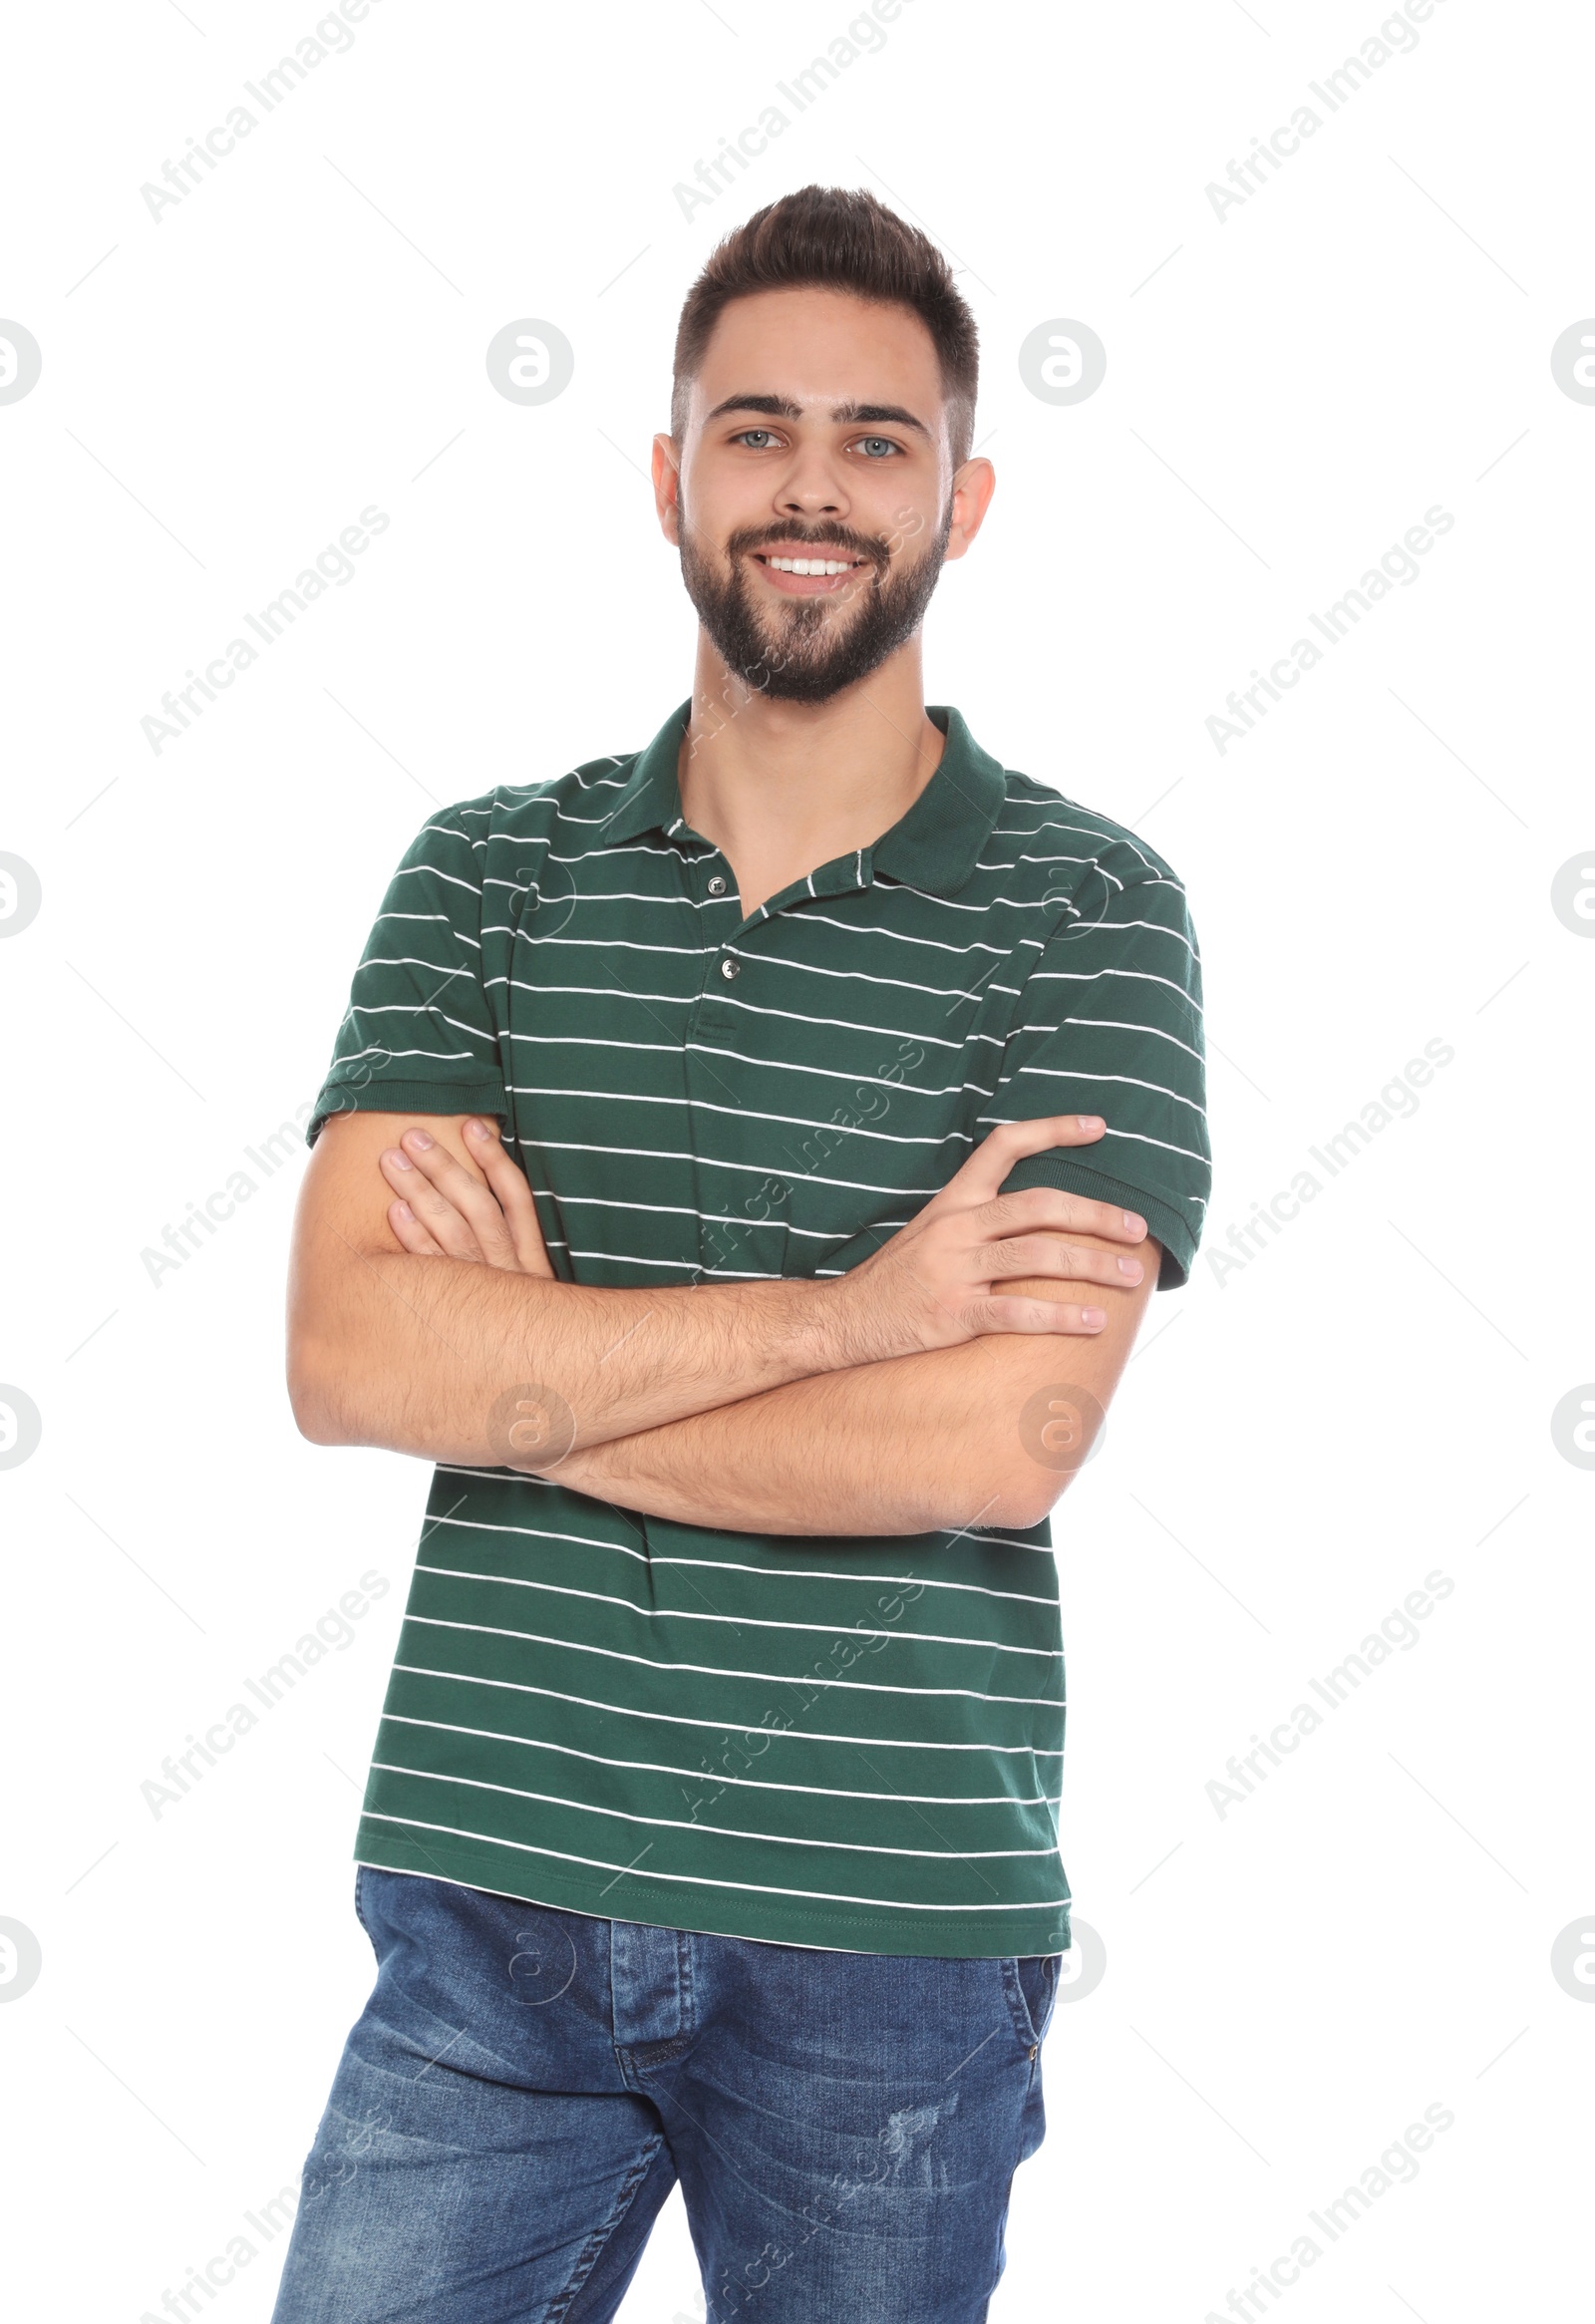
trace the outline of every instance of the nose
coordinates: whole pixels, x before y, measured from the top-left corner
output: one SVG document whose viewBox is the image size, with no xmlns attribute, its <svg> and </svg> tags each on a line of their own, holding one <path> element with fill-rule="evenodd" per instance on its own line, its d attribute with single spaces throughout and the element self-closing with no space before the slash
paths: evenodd
<svg viewBox="0 0 1595 2324">
<path fill-rule="evenodd" d="M 812 520 L 827 517 L 841 521 L 850 506 L 843 479 L 838 475 L 829 454 L 815 445 L 800 447 L 777 492 L 776 504 L 782 515 Z"/>
</svg>

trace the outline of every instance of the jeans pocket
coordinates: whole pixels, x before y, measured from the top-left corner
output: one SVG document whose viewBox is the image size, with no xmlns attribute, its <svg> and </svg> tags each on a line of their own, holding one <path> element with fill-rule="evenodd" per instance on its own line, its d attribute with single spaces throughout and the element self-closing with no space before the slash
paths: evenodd
<svg viewBox="0 0 1595 2324">
<path fill-rule="evenodd" d="M 1058 1955 L 1002 1957 L 1000 1965 L 1004 1987 L 1016 2032 L 1027 2054 L 1035 2054 L 1046 2034 L 1055 2004 L 1058 1979 Z"/>
</svg>

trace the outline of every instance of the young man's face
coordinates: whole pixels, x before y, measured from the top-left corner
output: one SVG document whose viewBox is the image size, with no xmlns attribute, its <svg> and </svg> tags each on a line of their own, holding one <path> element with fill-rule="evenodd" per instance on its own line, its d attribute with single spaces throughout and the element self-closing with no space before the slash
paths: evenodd
<svg viewBox="0 0 1595 2324">
<path fill-rule="evenodd" d="M 731 302 L 715 327 L 692 391 L 683 441 L 656 440 L 655 473 L 662 523 L 680 549 L 684 581 L 705 629 L 730 671 L 772 698 L 816 703 L 868 675 L 917 630 L 945 558 L 964 553 L 992 489 L 989 463 L 967 463 L 954 480 L 942 381 L 933 341 L 915 312 L 821 288 L 763 292 Z M 793 572 L 794 562 L 824 564 L 823 572 Z"/>
</svg>

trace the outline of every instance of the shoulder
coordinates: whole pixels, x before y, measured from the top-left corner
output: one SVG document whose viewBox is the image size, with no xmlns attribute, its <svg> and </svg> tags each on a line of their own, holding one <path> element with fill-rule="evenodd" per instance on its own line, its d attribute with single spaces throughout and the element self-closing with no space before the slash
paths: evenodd
<svg viewBox="0 0 1595 2324">
<path fill-rule="evenodd" d="M 982 862 L 1007 872 L 1017 888 L 1028 889 L 1033 885 L 1058 901 L 1077 900 L 1080 889 L 1159 887 L 1172 890 L 1183 900 L 1183 884 L 1167 860 L 1129 828 L 1027 775 L 1007 769 L 1004 795 Z"/>
<path fill-rule="evenodd" d="M 458 844 L 461 839 L 480 851 L 497 844 L 544 844 L 557 836 L 561 853 L 583 852 L 612 812 L 631 776 L 637 753 L 594 759 L 556 777 L 525 784 L 500 783 L 437 811 L 424 829 Z"/>
</svg>

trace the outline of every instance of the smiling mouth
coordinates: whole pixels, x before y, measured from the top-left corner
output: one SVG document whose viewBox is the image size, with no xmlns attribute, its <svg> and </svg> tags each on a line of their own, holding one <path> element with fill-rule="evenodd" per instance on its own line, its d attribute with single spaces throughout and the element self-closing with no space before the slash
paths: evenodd
<svg viewBox="0 0 1595 2324">
<path fill-rule="evenodd" d="M 841 553 L 790 553 L 783 549 L 750 552 L 767 576 L 768 584 L 777 594 L 789 597 L 814 597 L 845 592 L 853 578 L 872 570 L 872 559 Z"/>
<path fill-rule="evenodd" d="M 812 576 L 835 576 L 861 568 L 868 561 L 861 558 L 798 557 L 767 552 L 755 552 L 756 560 L 777 571 Z"/>
</svg>

